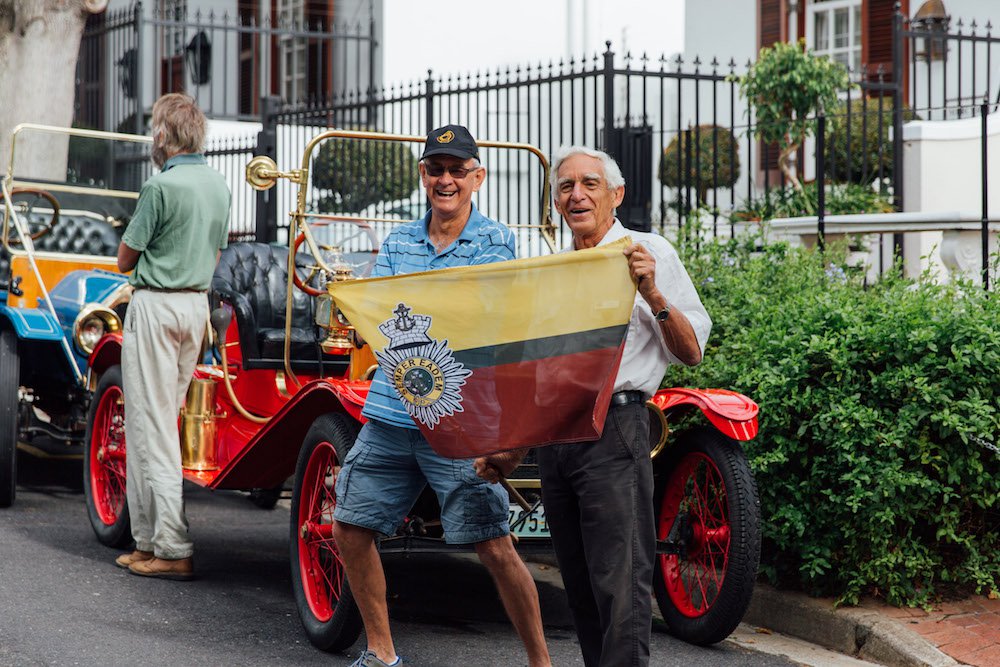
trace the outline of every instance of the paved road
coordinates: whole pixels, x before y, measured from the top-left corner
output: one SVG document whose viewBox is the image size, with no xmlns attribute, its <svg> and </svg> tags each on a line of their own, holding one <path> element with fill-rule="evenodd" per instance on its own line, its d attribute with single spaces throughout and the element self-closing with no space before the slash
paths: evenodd
<svg viewBox="0 0 1000 667">
<path fill-rule="evenodd" d="M 50 464 L 41 472 L 33 460 L 25 460 L 16 505 L 0 512 L 0 665 L 73 665 L 96 666 L 137 665 L 348 665 L 362 646 L 360 641 L 348 654 L 330 655 L 315 650 L 302 634 L 290 590 L 287 510 L 260 511 L 239 493 L 212 493 L 190 486 L 187 507 L 196 549 L 197 582 L 183 583 L 141 579 L 113 566 L 115 552 L 97 543 L 89 526 L 78 481 L 79 462 Z M 387 558 L 391 613 L 398 648 L 408 664 L 446 667 L 464 665 L 516 666 L 525 664 L 518 639 L 506 621 L 489 577 L 473 557 L 438 556 L 396 557 Z M 753 653 L 727 642 L 707 650 L 680 643 L 658 628 L 653 637 L 653 665 L 791 665 L 787 659 Z M 556 665 L 582 665 L 555 568 L 530 564 L 540 591 L 548 641 Z"/>
</svg>

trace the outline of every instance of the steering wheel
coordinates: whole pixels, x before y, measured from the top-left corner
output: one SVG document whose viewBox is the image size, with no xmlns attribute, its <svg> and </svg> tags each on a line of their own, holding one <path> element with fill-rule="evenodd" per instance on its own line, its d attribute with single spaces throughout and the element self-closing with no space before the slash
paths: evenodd
<svg viewBox="0 0 1000 667">
<path fill-rule="evenodd" d="M 18 215 L 28 228 L 30 239 L 35 241 L 51 232 L 58 220 L 60 208 L 59 204 L 54 195 L 45 190 L 29 187 L 21 187 L 11 189 L 11 199 L 9 205 L 16 210 Z M 8 243 L 15 245 L 20 244 L 20 240 L 15 232 L 11 229 L 13 233 L 8 236 Z"/>
<path fill-rule="evenodd" d="M 365 225 L 356 227 L 352 233 L 337 239 L 338 244 L 317 244 L 320 251 L 329 256 L 328 265 L 337 264 L 349 267 L 353 276 L 358 277 L 365 277 L 370 271 L 378 251 L 377 237 L 371 227 Z M 310 271 L 304 278 L 299 274 L 298 265 L 292 276 L 295 286 L 310 296 L 318 296 L 326 292 L 308 285 L 322 269 L 318 264 L 301 266 Z M 367 238 L 374 249 L 362 251 L 344 253 L 343 248 L 351 241 L 360 238 Z M 296 237 L 292 250 L 297 254 L 299 247 L 305 240 L 305 233 L 301 233 Z"/>
</svg>

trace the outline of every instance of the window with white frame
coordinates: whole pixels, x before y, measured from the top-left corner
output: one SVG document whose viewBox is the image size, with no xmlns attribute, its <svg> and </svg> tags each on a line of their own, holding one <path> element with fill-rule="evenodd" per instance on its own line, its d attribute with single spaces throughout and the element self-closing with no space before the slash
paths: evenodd
<svg viewBox="0 0 1000 667">
<path fill-rule="evenodd" d="M 278 7 L 281 19 L 280 56 L 281 95 L 286 100 L 292 102 L 300 100 L 307 95 L 306 81 L 307 67 L 307 41 L 304 37 L 291 35 L 290 31 L 301 31 L 306 29 L 305 4 L 304 0 L 279 0 Z"/>
<path fill-rule="evenodd" d="M 861 0 L 811 0 L 806 7 L 806 38 L 808 46 L 818 55 L 826 56 L 848 67 L 853 71 L 859 71 L 861 63 L 861 36 L 862 32 L 861 7 Z"/>
</svg>

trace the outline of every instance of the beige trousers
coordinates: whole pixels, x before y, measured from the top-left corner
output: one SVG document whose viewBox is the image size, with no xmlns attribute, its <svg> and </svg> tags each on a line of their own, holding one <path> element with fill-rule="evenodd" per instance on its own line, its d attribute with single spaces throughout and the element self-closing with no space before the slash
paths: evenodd
<svg viewBox="0 0 1000 667">
<path fill-rule="evenodd" d="M 206 330 L 208 304 L 205 292 L 161 292 L 142 289 L 135 291 L 125 316 L 122 355 L 122 365 L 127 455 L 127 499 L 133 537 L 139 550 L 150 551 L 160 558 L 177 559 L 189 557 L 194 552 L 183 503 L 178 413 L 183 404 Z"/>
</svg>

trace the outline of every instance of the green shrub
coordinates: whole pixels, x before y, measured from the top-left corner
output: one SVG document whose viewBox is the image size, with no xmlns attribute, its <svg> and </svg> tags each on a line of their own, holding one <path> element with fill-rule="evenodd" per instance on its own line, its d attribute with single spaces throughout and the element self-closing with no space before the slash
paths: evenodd
<svg viewBox="0 0 1000 667">
<path fill-rule="evenodd" d="M 665 149 L 660 161 L 658 173 L 662 183 L 669 187 L 680 188 L 689 185 L 695 189 L 700 204 L 707 204 L 706 198 L 707 192 L 712 187 L 714 181 L 720 188 L 731 188 L 739 178 L 740 174 L 739 152 L 732 134 L 728 129 L 710 124 L 706 124 L 690 131 L 690 147 L 685 132 L 679 132 Z M 690 150 L 690 166 L 686 181 L 683 177 L 688 160 L 686 154 Z M 716 146 L 718 150 L 718 159 L 716 160 Z"/>
<path fill-rule="evenodd" d="M 891 133 L 893 118 L 893 103 L 891 97 L 882 98 L 881 123 L 878 99 L 852 99 L 850 106 L 850 120 L 848 124 L 847 101 L 840 101 L 834 109 L 827 112 L 826 128 L 827 133 L 824 153 L 827 173 L 838 180 L 868 185 L 879 179 L 879 168 L 881 164 L 882 179 L 891 179 L 893 172 L 893 155 Z M 903 122 L 913 120 L 916 115 L 908 108 L 903 109 Z M 848 150 L 848 136 L 850 140 L 850 150 Z"/>
<path fill-rule="evenodd" d="M 773 188 L 758 196 L 745 201 L 733 211 L 732 215 L 735 220 L 769 220 L 773 218 L 808 216 L 815 215 L 818 207 L 817 188 L 814 182 L 804 186 L 801 191 L 790 186 Z M 868 213 L 882 213 L 894 211 L 891 198 L 887 195 L 875 192 L 871 187 L 847 183 L 826 185 L 825 204 L 825 215 Z"/>
<path fill-rule="evenodd" d="M 314 186 L 325 192 L 315 206 L 318 212 L 359 212 L 373 204 L 406 198 L 417 188 L 419 181 L 416 158 L 408 145 L 396 142 L 369 141 L 335 138 L 323 142 L 313 160 L 311 178 Z"/>
<path fill-rule="evenodd" d="M 760 406 L 760 434 L 745 446 L 756 474 L 762 502 L 763 530 L 762 570 L 773 582 L 854 603 L 865 593 L 876 594 L 897 605 L 921 605 L 938 596 L 965 590 L 993 593 L 1000 587 L 1000 455 L 982 443 L 999 444 L 1000 360 L 1000 301 L 969 285 L 937 285 L 928 280 L 910 281 L 891 276 L 867 288 L 847 270 L 820 254 L 751 240 L 696 246 L 682 244 L 686 264 L 715 323 L 703 364 L 692 369 L 672 367 L 664 382 L 670 385 L 731 388 L 755 399 Z"/>
</svg>

